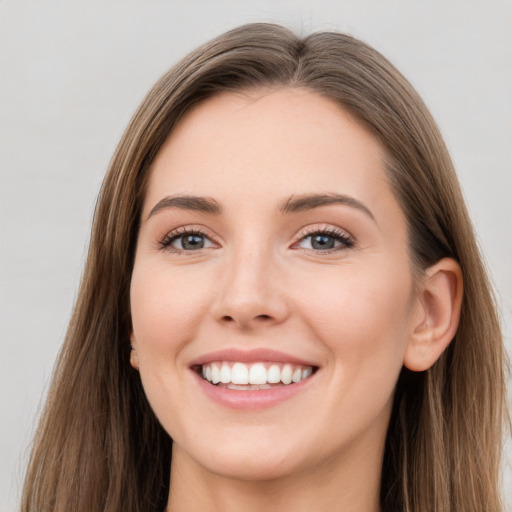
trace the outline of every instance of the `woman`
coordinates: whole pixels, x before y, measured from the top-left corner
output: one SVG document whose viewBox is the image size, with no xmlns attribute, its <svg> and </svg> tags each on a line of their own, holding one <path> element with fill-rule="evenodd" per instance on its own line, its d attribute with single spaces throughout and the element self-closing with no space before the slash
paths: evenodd
<svg viewBox="0 0 512 512">
<path fill-rule="evenodd" d="M 449 156 L 433 120 L 412 87 L 379 53 L 357 40 L 341 34 L 322 33 L 300 38 L 278 25 L 253 24 L 228 32 L 192 53 L 158 81 L 139 108 L 117 148 L 99 198 L 83 282 L 35 444 L 24 490 L 22 510 L 325 510 L 440 511 L 499 510 L 498 474 L 504 406 L 503 346 L 492 295 Z"/>
</svg>

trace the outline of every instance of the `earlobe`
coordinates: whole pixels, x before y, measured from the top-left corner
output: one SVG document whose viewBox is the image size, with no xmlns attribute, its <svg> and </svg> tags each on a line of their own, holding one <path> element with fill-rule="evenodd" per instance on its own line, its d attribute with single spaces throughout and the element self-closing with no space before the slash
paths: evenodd
<svg viewBox="0 0 512 512">
<path fill-rule="evenodd" d="M 417 297 L 420 314 L 416 317 L 415 324 L 412 326 L 404 356 L 404 366 L 413 371 L 423 371 L 431 367 L 437 360 L 448 346 L 455 334 L 459 323 L 463 289 L 462 273 L 459 264 L 451 258 L 444 258 L 428 269 L 422 282 Z"/>
<path fill-rule="evenodd" d="M 139 370 L 139 363 L 137 354 L 135 349 L 132 348 L 130 354 L 130 364 L 134 369 Z"/>
<path fill-rule="evenodd" d="M 131 349 L 130 352 L 130 364 L 134 369 L 139 370 L 139 362 L 137 353 L 135 348 L 134 347 L 135 343 L 135 339 L 133 333 L 133 331 L 130 336 Z"/>
</svg>

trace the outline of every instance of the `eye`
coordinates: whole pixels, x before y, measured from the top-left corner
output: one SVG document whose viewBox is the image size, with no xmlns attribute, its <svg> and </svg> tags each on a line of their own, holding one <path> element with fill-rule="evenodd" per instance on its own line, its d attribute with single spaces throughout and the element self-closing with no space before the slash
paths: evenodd
<svg viewBox="0 0 512 512">
<path fill-rule="evenodd" d="M 162 249 L 168 249 L 173 250 L 176 252 L 190 252 L 212 247 L 216 246 L 205 233 L 197 230 L 189 231 L 185 228 L 180 228 L 182 229 L 167 234 L 160 244 Z"/>
<path fill-rule="evenodd" d="M 294 246 L 301 249 L 318 252 L 331 252 L 342 249 L 353 247 L 354 243 L 351 237 L 342 231 L 337 229 L 324 229 L 311 232 L 301 238 Z"/>
</svg>

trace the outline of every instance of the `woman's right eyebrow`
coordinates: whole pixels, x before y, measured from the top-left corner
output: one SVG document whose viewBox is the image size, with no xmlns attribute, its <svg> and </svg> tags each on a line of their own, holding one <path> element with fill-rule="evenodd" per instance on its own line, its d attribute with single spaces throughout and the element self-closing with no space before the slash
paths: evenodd
<svg viewBox="0 0 512 512">
<path fill-rule="evenodd" d="M 222 207 L 215 199 L 208 197 L 185 195 L 175 195 L 171 196 L 167 196 L 157 202 L 150 212 L 146 220 L 147 220 L 155 214 L 163 209 L 174 208 L 189 210 L 218 215 L 222 213 Z"/>
</svg>

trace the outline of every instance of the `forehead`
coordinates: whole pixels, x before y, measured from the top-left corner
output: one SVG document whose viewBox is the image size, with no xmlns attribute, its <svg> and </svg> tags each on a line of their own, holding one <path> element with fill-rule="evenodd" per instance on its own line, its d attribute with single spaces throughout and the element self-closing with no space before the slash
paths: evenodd
<svg viewBox="0 0 512 512">
<path fill-rule="evenodd" d="M 333 101 L 308 90 L 286 88 L 278 90 L 260 90 L 243 93 L 222 93 L 200 104 L 187 113 L 172 132 L 153 162 L 145 206 L 146 210 L 163 195 L 173 193 L 211 196 L 222 202 L 243 204 L 247 197 L 270 201 L 296 194 L 335 192 L 352 195 L 375 205 L 394 199 L 387 183 L 385 168 L 386 151 L 378 139 L 355 118 Z"/>
</svg>

